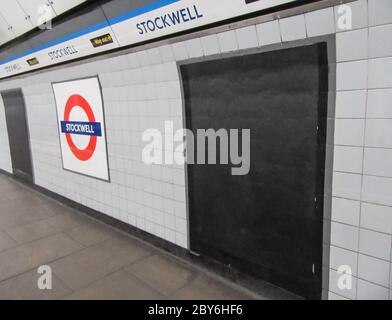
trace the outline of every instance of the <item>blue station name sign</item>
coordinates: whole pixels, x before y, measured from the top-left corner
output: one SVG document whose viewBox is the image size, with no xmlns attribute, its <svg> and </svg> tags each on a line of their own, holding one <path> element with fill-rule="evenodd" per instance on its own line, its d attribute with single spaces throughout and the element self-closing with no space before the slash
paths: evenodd
<svg viewBox="0 0 392 320">
<path fill-rule="evenodd" d="M 101 137 L 102 133 L 101 124 L 96 122 L 71 122 L 61 121 L 61 132 L 65 134 L 73 134 L 90 136 L 94 136 Z"/>
</svg>

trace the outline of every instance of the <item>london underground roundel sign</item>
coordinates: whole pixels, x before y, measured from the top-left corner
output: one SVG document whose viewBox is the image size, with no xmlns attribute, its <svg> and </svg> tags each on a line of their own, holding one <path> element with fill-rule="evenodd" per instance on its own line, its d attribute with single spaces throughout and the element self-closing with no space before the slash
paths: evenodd
<svg viewBox="0 0 392 320">
<path fill-rule="evenodd" d="M 63 165 L 64 169 L 89 176 L 104 180 L 109 180 L 108 162 L 105 130 L 103 104 L 101 90 L 98 77 L 52 84 L 56 101 L 61 150 Z"/>
<path fill-rule="evenodd" d="M 64 115 L 64 121 L 61 122 L 61 131 L 65 134 L 67 141 L 68 145 L 75 157 L 82 161 L 86 161 L 90 159 L 93 155 L 95 151 L 97 143 L 97 136 L 101 136 L 101 132 L 100 123 L 95 123 L 95 117 L 91 107 L 87 101 L 81 96 L 77 94 L 73 94 L 68 100 L 65 108 Z M 71 122 L 70 117 L 72 110 L 80 106 L 85 113 L 88 119 L 88 122 Z M 72 134 L 81 134 L 90 136 L 88 146 L 84 149 L 79 149 L 74 143 L 72 138 Z"/>
</svg>

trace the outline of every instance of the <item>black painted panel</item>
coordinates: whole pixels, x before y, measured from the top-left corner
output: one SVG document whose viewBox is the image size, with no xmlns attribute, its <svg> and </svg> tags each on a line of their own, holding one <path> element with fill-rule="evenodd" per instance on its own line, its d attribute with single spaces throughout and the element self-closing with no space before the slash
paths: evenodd
<svg viewBox="0 0 392 320">
<path fill-rule="evenodd" d="M 16 55 L 23 53 L 29 50 L 40 46 L 49 42 L 71 34 L 91 26 L 102 22 L 106 20 L 106 17 L 102 9 L 99 5 L 97 1 L 89 1 L 52 20 L 52 29 L 46 30 L 41 30 L 37 28 L 0 47 L 0 61 L 6 59 L 11 58 Z"/>
<path fill-rule="evenodd" d="M 90 2 L 78 8 L 63 16 L 61 16 L 53 21 L 52 29 L 48 30 L 40 30 L 31 35 L 27 36 L 27 40 L 32 47 L 34 48 L 38 46 L 71 34 L 102 22 L 106 20 L 106 18 L 98 2 Z"/>
<path fill-rule="evenodd" d="M 104 12 L 107 18 L 110 19 L 125 13 L 134 9 L 136 9 L 148 4 L 155 2 L 155 0 L 101 0 L 99 1 Z"/>
<path fill-rule="evenodd" d="M 5 111 L 10 147 L 13 171 L 14 175 L 29 182 L 33 182 L 33 173 L 31 160 L 29 136 L 26 115 L 24 99 L 22 91 L 19 89 L 6 91 L 1 93 L 5 107 Z"/>
<path fill-rule="evenodd" d="M 251 170 L 247 176 L 232 176 L 230 165 L 188 165 L 191 250 L 222 262 L 234 268 L 266 280 L 308 298 L 321 298 L 321 289 L 323 197 L 325 156 L 325 131 L 328 83 L 327 48 L 325 43 L 314 45 L 185 65 L 181 66 L 186 104 L 187 127 L 193 130 L 210 128 L 251 129 Z"/>
<path fill-rule="evenodd" d="M 0 61 L 7 59 L 23 52 L 25 52 L 33 48 L 26 42 L 24 41 L 18 41 L 16 42 L 12 42 L 8 44 L 1 47 L 0 52 Z"/>
</svg>

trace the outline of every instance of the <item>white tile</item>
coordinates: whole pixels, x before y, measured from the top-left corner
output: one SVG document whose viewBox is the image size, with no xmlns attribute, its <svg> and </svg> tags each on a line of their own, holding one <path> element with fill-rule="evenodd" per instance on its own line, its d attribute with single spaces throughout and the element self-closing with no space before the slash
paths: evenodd
<svg viewBox="0 0 392 320">
<path fill-rule="evenodd" d="M 347 275 L 345 274 L 339 274 L 337 270 L 330 269 L 329 278 L 329 290 L 339 295 L 347 298 L 352 300 L 356 299 L 357 285 L 357 279 L 353 276 L 350 278 L 352 279 L 351 284 L 351 288 L 339 288 L 339 278 L 340 280 L 343 275 L 347 280 Z"/>
<path fill-rule="evenodd" d="M 187 236 L 181 233 L 176 233 L 176 244 L 183 248 L 188 249 L 188 241 Z"/>
<path fill-rule="evenodd" d="M 362 200 L 367 202 L 384 205 L 392 206 L 392 178 L 385 178 L 369 176 L 364 176 L 363 181 Z"/>
<path fill-rule="evenodd" d="M 337 91 L 344 90 L 348 90 L 367 89 L 368 61 L 355 61 L 351 62 L 337 63 Z"/>
<path fill-rule="evenodd" d="M 366 114 L 366 110 L 367 92 L 366 90 L 357 90 L 353 91 L 343 91 L 337 92 L 336 97 L 336 101 L 335 118 L 365 118 Z"/>
<path fill-rule="evenodd" d="M 362 227 L 390 234 L 392 234 L 392 207 L 383 206 L 365 203 L 362 203 L 361 208 L 361 220 L 360 225 Z"/>
<path fill-rule="evenodd" d="M 351 268 L 352 275 L 356 277 L 357 271 L 358 254 L 355 252 L 348 250 L 332 246 L 330 248 L 330 267 L 334 269 L 335 270 L 339 270 L 339 268 L 343 266 L 347 266 Z"/>
<path fill-rule="evenodd" d="M 282 19 L 279 20 L 282 38 L 283 41 L 290 41 L 302 39 L 306 38 L 306 34 L 305 19 L 304 15 L 297 15 L 295 16 Z"/>
<path fill-rule="evenodd" d="M 175 216 L 174 216 L 170 214 L 164 214 L 164 226 L 169 229 L 174 230 L 176 229 L 176 221 Z"/>
<path fill-rule="evenodd" d="M 200 38 L 194 38 L 196 39 L 192 39 L 185 41 L 189 57 L 191 58 L 195 58 L 202 57 L 203 55 L 203 49 Z"/>
<path fill-rule="evenodd" d="M 334 7 L 336 31 L 338 32 L 347 31 L 346 26 L 347 28 L 347 22 L 351 21 L 351 25 L 352 26 L 348 25 L 350 31 L 351 30 L 367 27 L 368 13 L 367 0 L 361 0 L 339 5 Z"/>
<path fill-rule="evenodd" d="M 147 55 L 148 53 L 150 63 L 151 65 L 158 64 L 162 63 L 162 59 L 158 48 L 152 48 L 147 50 Z"/>
<path fill-rule="evenodd" d="M 364 174 L 370 175 L 374 175 L 392 178 L 392 149 L 370 148 L 365 148 L 364 157 Z"/>
<path fill-rule="evenodd" d="M 220 46 L 221 52 L 224 53 L 232 51 L 238 50 L 238 45 L 236 35 L 234 30 L 230 30 L 232 31 L 228 31 L 221 33 L 218 34 L 218 39 Z"/>
<path fill-rule="evenodd" d="M 358 241 L 359 231 L 357 227 L 350 226 L 339 223 L 333 222 L 331 224 L 331 243 L 332 245 L 347 249 L 354 251 L 357 251 L 358 247 Z"/>
<path fill-rule="evenodd" d="M 139 63 L 140 61 L 140 66 L 148 66 L 150 65 L 149 56 L 147 53 L 147 51 L 141 51 L 137 52 Z"/>
<path fill-rule="evenodd" d="M 335 32 L 334 11 L 332 7 L 307 13 L 305 15 L 306 26 L 308 37 L 312 37 L 324 35 L 331 34 Z"/>
<path fill-rule="evenodd" d="M 212 34 L 214 35 L 209 35 L 201 38 L 201 40 L 205 56 L 211 55 L 218 54 L 220 53 L 220 49 L 218 39 L 216 34 Z"/>
<path fill-rule="evenodd" d="M 359 146 L 363 146 L 364 142 L 365 126 L 365 120 L 361 119 L 335 119 L 335 134 L 334 138 L 335 140 L 335 145 Z"/>
<path fill-rule="evenodd" d="M 154 234 L 160 238 L 164 239 L 165 237 L 165 228 L 163 226 L 155 224 L 154 227 Z"/>
<path fill-rule="evenodd" d="M 390 260 L 390 255 L 392 240 L 392 236 L 369 230 L 361 229 L 360 232 L 360 237 L 359 252 L 368 255 L 381 259 Z"/>
<path fill-rule="evenodd" d="M 356 200 L 360 200 L 361 194 L 361 175 L 357 174 L 353 174 L 334 172 L 333 177 L 333 196 Z"/>
<path fill-rule="evenodd" d="M 178 61 L 189 59 L 189 57 L 187 49 L 185 42 L 180 42 L 172 44 L 172 49 L 174 53 L 175 59 Z"/>
<path fill-rule="evenodd" d="M 187 213 L 186 204 L 184 202 L 180 202 L 176 201 L 174 203 L 174 211 L 176 216 L 182 218 L 186 219 Z"/>
<path fill-rule="evenodd" d="M 167 228 L 165 228 L 165 240 L 169 241 L 170 242 L 175 243 L 176 239 L 176 235 L 175 231 Z"/>
<path fill-rule="evenodd" d="M 282 42 L 281 41 L 281 36 L 279 22 L 278 20 L 268 22 L 256 25 L 256 27 L 258 36 L 259 45 L 262 46 L 273 44 Z"/>
<path fill-rule="evenodd" d="M 365 146 L 372 147 L 388 148 L 392 148 L 392 119 L 367 119 L 366 122 Z"/>
<path fill-rule="evenodd" d="M 356 60 L 367 59 L 368 57 L 368 29 L 360 29 L 358 30 L 349 31 L 336 34 L 336 46 L 337 62 L 340 62 Z"/>
<path fill-rule="evenodd" d="M 383 58 L 373 59 L 369 60 L 369 88 L 371 89 L 392 88 L 392 57 L 387 58 Z"/>
<path fill-rule="evenodd" d="M 360 279 L 358 279 L 358 288 L 357 299 L 360 300 L 388 300 L 388 296 L 389 294 L 388 289 L 371 283 Z"/>
<path fill-rule="evenodd" d="M 334 301 L 335 300 L 351 300 L 349 299 L 341 296 L 332 292 L 329 292 L 328 295 L 328 300 Z"/>
<path fill-rule="evenodd" d="M 183 186 L 179 186 L 175 185 L 174 188 L 174 196 L 175 200 L 179 202 L 184 202 L 184 204 L 186 200 L 185 191 L 185 187 Z"/>
<path fill-rule="evenodd" d="M 128 64 L 131 69 L 140 67 L 140 64 L 137 53 L 132 53 L 127 56 L 128 60 Z"/>
<path fill-rule="evenodd" d="M 188 230 L 188 225 L 186 220 L 181 218 L 176 217 L 175 219 L 176 223 L 176 231 L 185 234 L 187 234 Z"/>
<path fill-rule="evenodd" d="M 339 146 L 335 146 L 334 151 L 334 171 L 346 172 L 351 173 L 362 173 L 362 169 L 363 149 L 362 147 L 353 147 Z"/>
<path fill-rule="evenodd" d="M 389 0 L 369 0 L 369 25 L 372 26 L 376 25 L 392 23 L 392 2 Z"/>
<path fill-rule="evenodd" d="M 392 56 L 392 24 L 388 24 L 390 25 L 385 25 L 381 26 L 373 27 L 369 29 L 369 54 L 370 58 L 372 58 Z"/>
<path fill-rule="evenodd" d="M 179 80 L 179 71 L 175 62 L 170 62 L 160 65 L 162 67 L 163 75 L 163 79 L 166 81 L 174 81 Z"/>
<path fill-rule="evenodd" d="M 254 25 L 238 29 L 235 30 L 238 44 L 240 50 L 246 49 L 253 48 L 258 46 L 258 41 L 256 29 Z"/>
<path fill-rule="evenodd" d="M 333 197 L 332 202 L 332 220 L 336 222 L 340 222 L 354 226 L 359 226 L 360 208 L 360 202 L 356 201 L 339 198 Z"/>
<path fill-rule="evenodd" d="M 173 50 L 171 45 L 165 45 L 159 47 L 159 51 L 163 62 L 171 62 L 175 60 L 175 58 Z"/>
<path fill-rule="evenodd" d="M 380 89 L 376 90 L 369 90 L 368 93 L 367 118 L 392 118 L 392 103 L 391 105 L 392 97 L 392 89 Z"/>
</svg>

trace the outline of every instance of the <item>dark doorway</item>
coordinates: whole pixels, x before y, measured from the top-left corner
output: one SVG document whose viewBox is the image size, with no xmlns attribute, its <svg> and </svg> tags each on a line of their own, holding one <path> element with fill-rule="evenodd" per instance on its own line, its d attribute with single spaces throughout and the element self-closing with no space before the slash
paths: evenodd
<svg viewBox="0 0 392 320">
<path fill-rule="evenodd" d="M 33 174 L 31 158 L 29 136 L 24 99 L 22 90 L 18 89 L 6 91 L 1 93 L 4 102 L 6 119 L 9 139 L 13 171 L 14 175 L 18 178 L 31 183 L 33 182 Z"/>
<path fill-rule="evenodd" d="M 191 250 L 251 276 L 263 279 L 310 299 L 321 299 L 324 180 L 328 78 L 327 43 L 311 45 L 264 53 L 252 54 L 190 64 L 181 66 L 185 98 L 187 127 L 195 133 L 197 129 L 251 129 L 250 170 L 249 175 L 235 176 L 231 174 L 232 165 L 188 165 L 188 189 Z"/>
</svg>

